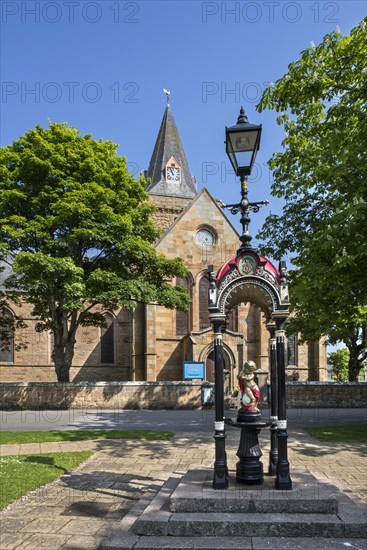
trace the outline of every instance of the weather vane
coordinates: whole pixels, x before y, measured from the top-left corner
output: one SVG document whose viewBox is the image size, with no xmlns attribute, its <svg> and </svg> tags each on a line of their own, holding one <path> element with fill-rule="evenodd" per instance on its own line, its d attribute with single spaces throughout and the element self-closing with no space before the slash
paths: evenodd
<svg viewBox="0 0 367 550">
<path fill-rule="evenodd" d="M 170 98 L 171 92 L 169 91 L 165 88 L 163 88 L 163 91 L 166 96 L 166 101 L 168 106 L 170 102 Z"/>
</svg>

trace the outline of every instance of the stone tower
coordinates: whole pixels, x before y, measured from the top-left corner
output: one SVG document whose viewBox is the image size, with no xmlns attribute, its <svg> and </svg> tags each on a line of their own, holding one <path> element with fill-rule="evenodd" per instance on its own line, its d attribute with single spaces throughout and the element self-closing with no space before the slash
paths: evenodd
<svg viewBox="0 0 367 550">
<path fill-rule="evenodd" d="M 153 152 L 148 170 L 143 173 L 149 181 L 147 189 L 151 197 L 151 201 L 158 208 L 153 217 L 157 225 L 165 229 L 169 227 L 175 219 L 189 204 L 197 194 L 195 178 L 191 174 L 184 150 L 169 104 L 167 104 L 163 117 Z"/>
</svg>

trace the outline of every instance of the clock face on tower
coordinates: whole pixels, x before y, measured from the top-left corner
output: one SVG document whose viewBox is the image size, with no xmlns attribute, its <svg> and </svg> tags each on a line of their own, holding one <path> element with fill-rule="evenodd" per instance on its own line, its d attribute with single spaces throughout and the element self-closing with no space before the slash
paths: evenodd
<svg viewBox="0 0 367 550">
<path fill-rule="evenodd" d="M 172 156 L 168 161 L 165 166 L 165 178 L 167 183 L 180 183 L 181 181 L 181 168 L 179 164 L 176 159 Z"/>
<path fill-rule="evenodd" d="M 181 177 L 180 172 L 180 168 L 178 167 L 168 167 L 167 165 L 166 170 L 166 181 L 169 182 L 180 182 Z"/>
</svg>

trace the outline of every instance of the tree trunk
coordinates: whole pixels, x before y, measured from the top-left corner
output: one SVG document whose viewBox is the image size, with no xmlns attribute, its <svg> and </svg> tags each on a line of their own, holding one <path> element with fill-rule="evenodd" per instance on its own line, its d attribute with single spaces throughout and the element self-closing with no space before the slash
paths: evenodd
<svg viewBox="0 0 367 550">
<path fill-rule="evenodd" d="M 348 347 L 350 354 L 349 362 L 348 366 L 349 376 L 349 382 L 358 382 L 359 373 L 363 365 L 359 358 L 360 352 L 357 342 L 353 342 Z"/>
<path fill-rule="evenodd" d="M 359 364 L 359 360 L 351 357 L 348 368 L 349 368 L 349 381 L 352 382 L 358 382 L 359 374 L 360 371 L 362 367 L 363 366 Z"/>
<path fill-rule="evenodd" d="M 61 342 L 56 340 L 60 340 L 55 333 L 55 342 L 52 357 L 55 366 L 55 370 L 57 377 L 58 382 L 70 382 L 70 369 L 72 365 L 73 355 L 74 357 L 75 338 L 69 338 L 65 345 Z"/>
<path fill-rule="evenodd" d="M 70 371 L 70 365 L 66 365 L 65 363 L 57 364 L 55 362 L 55 370 L 57 377 L 58 382 L 64 383 L 66 382 L 70 382 L 70 375 L 69 377 Z"/>
</svg>

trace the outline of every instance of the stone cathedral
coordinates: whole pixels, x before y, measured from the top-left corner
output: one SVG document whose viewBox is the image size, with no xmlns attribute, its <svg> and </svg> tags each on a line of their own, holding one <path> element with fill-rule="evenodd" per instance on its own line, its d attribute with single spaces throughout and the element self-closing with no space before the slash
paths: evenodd
<svg viewBox="0 0 367 550">
<path fill-rule="evenodd" d="M 187 278 L 172 282 L 186 286 L 192 300 L 189 312 L 169 310 L 154 304 L 140 305 L 134 310 L 122 310 L 106 313 L 107 328 L 86 327 L 79 329 L 71 376 L 73 381 L 179 381 L 183 379 L 183 361 L 199 361 L 205 363 L 205 377 L 207 381 L 214 381 L 213 335 L 208 314 L 208 286 L 207 267 L 210 263 L 217 271 L 225 261 L 234 256 L 239 245 L 239 235 L 215 198 L 204 188 L 198 192 L 195 179 L 191 173 L 170 106 L 167 104 L 149 165 L 144 175 L 149 179 L 147 190 L 155 206 L 154 221 L 163 231 L 161 238 L 155 245 L 158 251 L 171 258 L 182 256 L 189 271 Z M 269 335 L 261 309 L 249 302 L 237 306 L 229 313 L 224 340 L 225 386 L 228 395 L 237 385 L 236 374 L 245 360 L 253 360 L 265 374 L 268 370 L 268 345 Z M 29 305 L 24 301 L 20 313 L 26 318 L 27 328 L 16 332 L 13 343 L 28 342 L 27 348 L 18 351 L 14 345 L 7 351 L 0 351 L 0 381 L 57 381 L 51 359 L 52 345 L 52 334 L 34 332 L 35 320 L 31 318 Z M 291 335 L 287 343 L 287 375 L 289 380 L 327 380 L 325 343 L 321 341 L 310 344 L 298 345 L 297 335 Z M 0 276 L 4 279 L 9 273 L 3 272 Z"/>
</svg>

